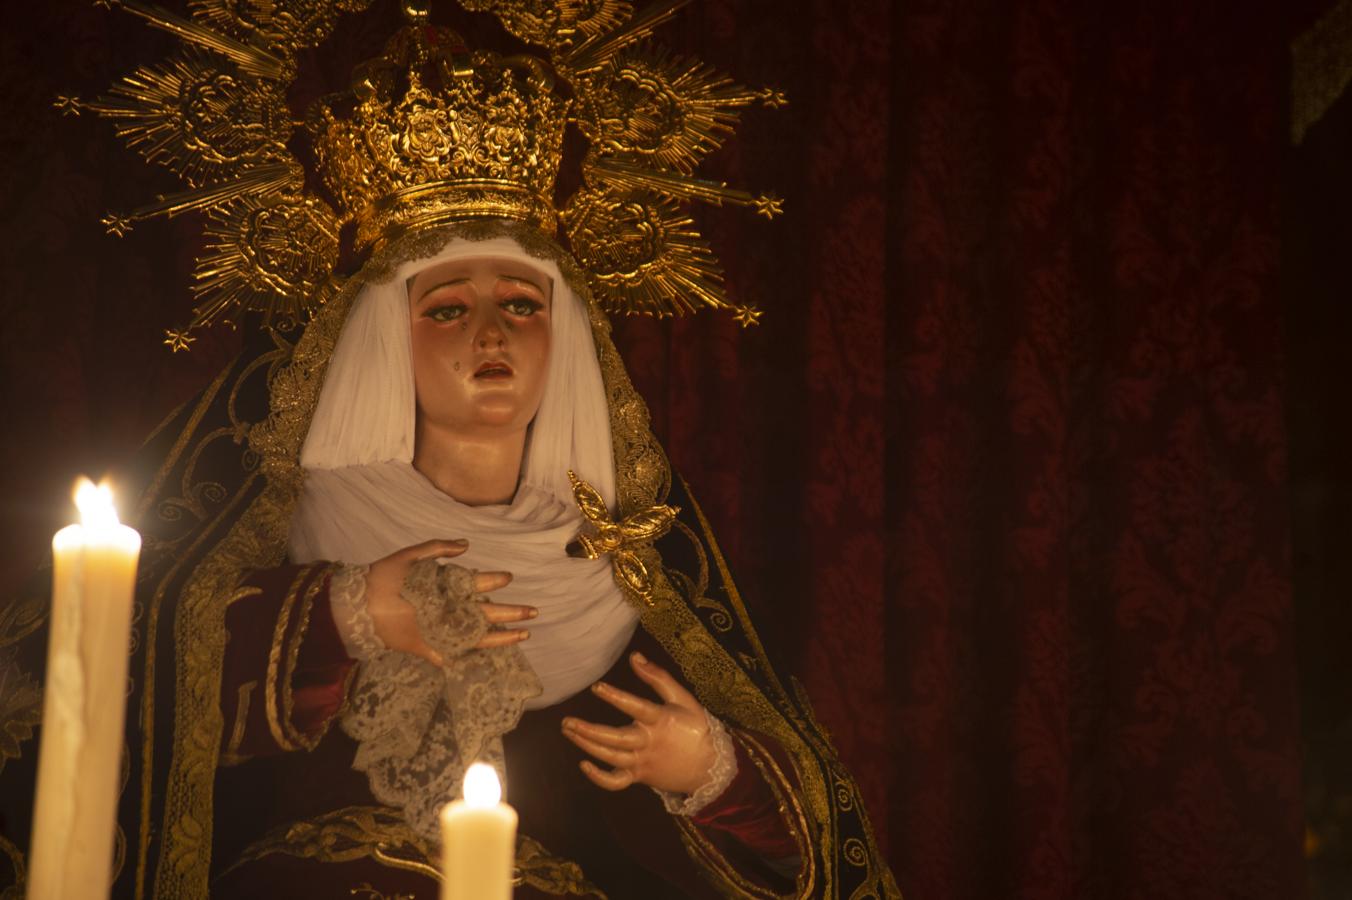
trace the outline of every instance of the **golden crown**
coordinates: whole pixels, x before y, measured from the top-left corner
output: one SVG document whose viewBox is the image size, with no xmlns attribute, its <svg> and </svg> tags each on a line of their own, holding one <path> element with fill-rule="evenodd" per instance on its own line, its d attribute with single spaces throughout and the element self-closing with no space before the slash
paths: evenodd
<svg viewBox="0 0 1352 900">
<path fill-rule="evenodd" d="M 297 120 L 286 102 L 299 51 L 323 42 L 341 14 L 366 9 L 373 0 L 189 0 L 190 16 L 182 16 L 133 0 L 97 0 L 102 6 L 125 9 L 181 39 L 181 49 L 163 64 L 139 67 L 96 102 L 61 96 L 56 105 L 71 115 L 87 109 L 117 121 L 117 132 L 146 158 L 177 171 L 188 189 L 102 221 L 118 237 L 146 218 L 198 209 L 206 214 L 207 249 L 197 262 L 194 318 L 185 328 L 168 330 L 166 345 L 186 349 L 194 329 L 259 311 L 266 325 L 288 327 L 302 321 L 342 287 L 338 268 L 346 225 L 354 225 L 353 249 L 363 253 L 414 229 L 479 218 L 522 221 L 568 243 L 601 306 L 609 311 L 669 316 L 707 307 L 731 309 L 743 325 L 754 324 L 761 312 L 726 298 L 720 265 L 684 208 L 693 200 L 751 206 L 768 219 L 780 212 L 781 201 L 695 176 L 697 164 L 732 132 L 742 108 L 756 101 L 774 107 L 786 102 L 779 91 L 746 89 L 703 64 L 673 55 L 650 41 L 653 31 L 690 0 L 664 0 L 637 14 L 626 0 L 459 0 L 465 11 L 493 13 L 508 33 L 545 53 L 505 56 L 469 49 L 454 31 L 430 25 L 426 0 L 402 0 L 407 24 L 389 40 L 382 55 L 355 68 L 349 90 L 314 103 L 305 116 L 317 178 L 310 179 L 291 147 Z M 587 141 L 578 190 L 558 204 L 555 189 L 568 124 L 575 125 Z M 306 186 L 318 182 L 328 196 Z"/>
<path fill-rule="evenodd" d="M 446 28 L 408 27 L 395 34 L 382 56 L 357 68 L 351 93 L 322 99 L 309 113 L 318 168 L 342 215 L 357 222 L 356 244 L 360 250 L 411 229 L 476 218 L 513 219 L 531 223 L 552 236 L 559 225 L 552 200 L 561 159 L 568 100 L 555 92 L 555 79 L 538 58 L 528 56 L 504 57 L 485 52 L 470 53 L 458 35 Z"/>
</svg>

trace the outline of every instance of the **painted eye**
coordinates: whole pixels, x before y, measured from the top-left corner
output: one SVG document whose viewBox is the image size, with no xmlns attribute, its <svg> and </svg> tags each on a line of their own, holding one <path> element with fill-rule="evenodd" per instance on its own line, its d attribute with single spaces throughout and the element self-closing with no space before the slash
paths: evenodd
<svg viewBox="0 0 1352 900">
<path fill-rule="evenodd" d="M 543 304 L 529 297 L 520 296 L 506 299 L 500 303 L 500 307 L 513 315 L 524 317 L 531 316 L 543 308 Z"/>
<path fill-rule="evenodd" d="M 449 322 L 459 318 L 465 314 L 467 308 L 463 305 L 444 305 L 431 308 L 424 312 L 424 316 L 439 322 Z"/>
</svg>

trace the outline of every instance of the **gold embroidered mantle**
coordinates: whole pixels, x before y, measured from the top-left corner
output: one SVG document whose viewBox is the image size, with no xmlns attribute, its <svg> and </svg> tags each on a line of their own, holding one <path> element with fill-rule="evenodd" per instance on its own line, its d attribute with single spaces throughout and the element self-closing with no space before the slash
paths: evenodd
<svg viewBox="0 0 1352 900">
<path fill-rule="evenodd" d="M 359 283 L 355 278 L 306 330 L 293 349 L 279 341 L 277 350 L 249 364 L 268 376 L 271 415 L 247 429 L 247 458 L 253 467 L 233 496 L 217 498 L 215 521 L 236 517 L 187 578 L 174 625 L 177 646 L 172 753 L 159 759 L 147 740 L 141 789 L 149 791 L 153 766 L 167 767 L 162 819 L 144 822 L 128 851 L 142 865 L 157 859 L 153 873 L 138 869 L 138 878 L 150 878 L 157 897 L 206 898 L 213 825 L 213 781 L 223 729 L 219 705 L 225 600 L 246 571 L 279 565 L 302 475 L 297 461 L 329 357 Z M 659 549 L 649 545 L 636 552 L 652 578 L 653 605 L 643 611 L 641 625 L 667 649 L 703 704 L 725 721 L 772 738 L 789 754 L 801 791 L 783 799 L 805 856 L 794 897 L 899 896 L 889 871 L 880 860 L 853 784 L 798 690 L 786 690 L 766 655 L 697 504 L 697 530 L 678 520 L 667 540 L 687 540 L 697 561 L 693 577 L 666 567 Z M 423 255 L 456 235 L 475 241 L 500 236 L 514 237 L 530 252 L 554 259 L 588 307 L 610 408 L 619 510 L 622 517 L 663 504 L 673 487 L 666 456 L 649 429 L 647 408 L 635 392 L 610 337 L 609 323 L 563 253 L 525 226 L 480 222 L 423 233 L 387 247 L 362 276 L 375 278 L 403 259 Z M 732 896 L 757 896 L 708 845 L 687 834 L 690 856 Z M 157 716 L 151 691 L 140 716 L 149 730 Z M 709 555 L 726 599 L 710 587 Z M 176 573 L 161 574 L 159 599 Z M 154 683 L 154 657 L 148 657 L 146 679 Z M 144 625 L 154 631 L 159 601 Z M 184 480 L 184 498 L 202 489 Z M 231 437 L 228 428 L 210 439 Z M 150 886 L 138 884 L 138 898 Z M 148 794 L 140 808 L 150 809 Z"/>
</svg>

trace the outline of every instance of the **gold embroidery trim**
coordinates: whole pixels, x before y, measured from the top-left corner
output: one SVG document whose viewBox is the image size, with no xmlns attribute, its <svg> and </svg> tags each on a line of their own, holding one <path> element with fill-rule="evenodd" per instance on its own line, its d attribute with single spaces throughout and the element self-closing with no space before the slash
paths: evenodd
<svg viewBox="0 0 1352 900">
<path fill-rule="evenodd" d="M 606 895 L 585 877 L 580 866 L 569 860 L 553 855 L 538 841 L 524 834 L 518 834 L 513 886 L 529 885 L 554 895 L 573 895 L 606 899 Z"/>
<path fill-rule="evenodd" d="M 297 624 L 293 630 L 288 646 L 280 684 L 282 712 L 281 721 L 282 729 L 294 744 L 308 751 L 316 748 L 331 726 L 334 718 L 329 718 L 313 736 L 308 736 L 296 728 L 292 717 L 294 708 L 293 685 L 300 647 L 308 631 L 311 611 L 315 597 L 328 586 L 328 574 L 317 574 L 301 600 L 297 615 Z"/>
<path fill-rule="evenodd" d="M 22 593 L 10 600 L 0 608 L 0 649 L 18 642 L 39 629 L 47 621 L 50 602 L 46 593 L 40 591 L 29 594 Z"/>
<path fill-rule="evenodd" d="M 293 742 L 283 723 L 290 710 L 280 710 L 279 691 L 284 695 L 288 693 L 289 685 L 283 682 L 291 672 L 281 671 L 283 650 L 291 620 L 292 610 L 306 580 L 312 572 L 308 567 L 302 569 L 293 581 L 285 596 L 275 624 L 273 638 L 269 654 L 265 680 L 265 712 L 269 728 L 275 742 L 284 750 L 296 750 L 300 745 Z"/>
<path fill-rule="evenodd" d="M 143 491 L 135 513 L 135 520 L 139 521 L 148 511 L 149 506 L 159 494 L 165 481 L 200 423 L 233 367 L 233 363 L 226 366 L 207 388 L 176 441 L 148 487 Z M 177 409 L 167 417 L 146 440 L 146 444 L 167 425 L 177 413 Z"/>
<path fill-rule="evenodd" d="M 788 693 L 769 664 L 768 655 L 751 621 L 749 613 L 737 588 L 717 540 L 701 506 L 694 497 L 687 483 L 682 478 L 682 484 L 711 553 L 734 612 L 757 658 L 763 662 L 767 680 L 784 702 L 788 702 Z"/>
<path fill-rule="evenodd" d="M 839 892 L 835 869 L 836 820 L 827 767 L 838 763 L 834 749 L 814 732 L 815 724 L 799 714 L 776 677 L 707 524 L 701 517 L 701 527 L 719 565 L 726 590 L 760 665 L 781 702 L 773 704 L 716 640 L 672 586 L 658 550 L 649 547 L 642 555 L 647 569 L 653 573 L 655 605 L 642 611 L 641 625 L 669 652 L 705 707 L 728 722 L 773 737 L 793 761 L 800 778 L 801 799 L 807 814 L 809 853 L 819 848 L 818 895 L 831 898 Z M 587 298 L 611 416 L 612 446 L 621 516 L 665 501 L 671 482 L 671 469 L 665 453 L 651 432 L 647 407 L 634 389 L 611 337 L 611 325 L 588 294 L 579 294 Z M 900 896 L 885 867 L 880 876 L 869 869 L 865 886 L 888 896 Z M 869 861 L 878 858 L 868 831 Z M 861 820 L 867 830 L 868 824 L 860 809 Z"/>
<path fill-rule="evenodd" d="M 433 861 L 432 850 L 406 823 L 397 809 L 380 806 L 348 806 L 276 828 L 246 848 L 239 858 L 221 873 L 222 877 L 241 866 L 274 854 L 282 854 L 329 863 L 339 863 L 368 858 L 389 867 L 417 873 L 439 881 L 440 873 Z"/>
<path fill-rule="evenodd" d="M 814 811 L 818 821 L 826 825 L 831 831 L 822 844 L 824 853 L 830 853 L 838 841 L 836 810 L 854 809 L 849 797 L 848 778 L 834 748 L 825 736 L 825 731 L 816 720 L 805 692 L 794 680 L 798 705 L 803 711 L 803 717 L 793 714 L 801 737 L 796 743 L 800 746 L 805 742 L 814 747 L 827 768 L 820 789 L 825 795 L 825 803 Z M 770 664 L 765 649 L 751 622 L 749 613 L 732 577 L 720 547 L 702 510 L 686 485 L 686 490 L 734 611 L 746 634 L 771 686 L 782 698 L 784 708 L 791 710 L 795 708 Z M 882 896 L 901 898 L 901 893 L 887 865 L 874 866 L 879 857 L 868 815 L 861 804 L 857 810 L 865 839 L 851 838 L 844 849 L 851 865 L 863 865 L 867 870 L 860 891 L 877 890 Z M 801 775 L 810 770 L 815 777 L 821 777 L 820 766 L 815 760 L 796 754 L 796 770 Z M 779 733 L 757 728 L 761 732 L 776 737 L 787 750 L 792 750 Z M 831 885 L 832 867 L 826 867 L 823 873 L 825 885 Z M 808 795 L 809 800 L 822 800 L 815 790 Z M 842 789 L 847 802 L 841 803 Z"/>
<path fill-rule="evenodd" d="M 251 845 L 221 875 L 270 855 L 281 854 L 328 863 L 342 863 L 367 858 L 388 867 L 417 873 L 437 882 L 442 881 L 441 871 L 434 861 L 434 849 L 409 828 L 398 810 L 381 806 L 349 806 L 275 829 Z M 596 897 L 605 900 L 605 895 L 585 878 L 578 864 L 552 854 L 537 841 L 523 834 L 518 836 L 513 885 L 529 885 L 552 894 Z"/>
<path fill-rule="evenodd" d="M 23 745 L 32 738 L 34 730 L 41 722 L 43 695 L 42 686 L 37 679 L 23 670 L 16 655 L 0 655 L 0 773 L 10 759 L 19 759 L 23 751 Z"/>
<path fill-rule="evenodd" d="M 369 882 L 364 882 L 351 888 L 348 893 L 354 897 L 364 897 L 370 900 L 417 900 L 413 894 L 396 893 L 387 895 L 374 888 Z"/>
<path fill-rule="evenodd" d="M 807 898 L 813 896 L 816 879 L 816 864 L 813 849 L 808 842 L 809 825 L 806 813 L 795 795 L 792 783 L 766 748 L 750 735 L 734 730 L 730 734 L 743 748 L 772 792 L 783 821 L 798 848 L 800 866 L 793 891 L 781 894 L 755 884 L 743 876 L 687 817 L 676 817 L 683 841 L 691 855 L 702 863 L 728 896 L 756 898 L 760 900 L 780 900 L 784 898 Z"/>
<path fill-rule="evenodd" d="M 247 717 L 250 706 L 251 693 L 258 683 L 257 679 L 243 684 L 238 688 L 236 710 L 230 739 L 226 751 L 221 758 L 221 765 L 233 765 L 245 761 L 248 757 L 240 756 L 237 752 L 247 729 Z M 236 602 L 263 594 L 263 589 L 249 584 L 237 589 L 228 602 L 227 607 L 233 606 Z M 227 631 L 226 641 L 228 646 L 231 637 Z"/>
<path fill-rule="evenodd" d="M 222 765 L 234 765 L 244 761 L 248 758 L 241 756 L 238 751 L 247 727 L 247 719 L 250 706 L 251 693 L 258 683 L 255 679 L 239 686 L 233 726 L 227 748 L 220 761 Z"/>
<path fill-rule="evenodd" d="M 20 900 L 24 897 L 26 886 L 26 865 L 23 852 L 2 834 L 0 834 L 0 851 L 8 858 L 16 879 L 0 893 L 0 900 Z"/>
<path fill-rule="evenodd" d="M 216 523 L 232 512 L 251 486 L 256 476 L 250 476 L 231 501 L 218 514 L 209 527 L 202 528 L 193 543 L 180 553 L 157 587 L 148 612 L 145 670 L 142 708 L 141 809 L 135 889 L 136 900 L 144 898 L 147 861 L 151 836 L 151 796 L 154 766 L 155 671 L 158 622 L 166 591 L 184 563 L 214 529 Z M 222 726 L 218 700 L 213 704 L 207 694 L 207 685 L 198 685 L 189 698 L 182 696 L 185 676 L 192 670 L 186 657 L 202 658 L 219 644 L 214 682 L 209 686 L 219 694 L 220 679 L 219 662 L 224 652 L 224 610 L 223 606 L 219 616 L 209 621 L 204 615 L 202 625 L 215 625 L 217 630 L 194 635 L 189 624 L 177 623 L 174 637 L 190 643 L 177 645 L 186 649 L 175 654 L 176 691 L 174 705 L 176 712 L 182 713 L 189 709 L 203 718 L 198 723 L 199 729 L 211 727 L 209 720 L 214 717 L 216 742 Z M 201 733 L 193 753 L 187 748 L 182 720 L 176 720 L 174 743 L 176 752 L 171 758 L 171 785 L 187 759 L 174 764 L 184 754 L 191 755 L 199 765 L 208 761 L 200 755 L 208 751 L 212 770 L 215 766 L 215 748 L 205 752 L 202 743 L 208 736 Z M 228 571 L 220 571 L 221 566 L 209 567 L 204 564 L 199 564 L 184 590 L 184 620 L 190 620 L 186 602 L 194 585 L 207 584 L 206 575 L 212 575 L 209 589 L 229 590 Z M 165 822 L 173 820 L 177 793 L 171 786 L 166 799 Z M 160 836 L 168 848 L 174 837 L 161 829 Z M 208 561 L 217 556 L 214 551 L 208 554 Z M 201 896 L 205 897 L 205 884 Z"/>
<path fill-rule="evenodd" d="M 716 715 L 732 724 L 773 737 L 794 761 L 805 802 L 810 848 L 820 847 L 823 860 L 833 860 L 835 840 L 831 800 L 821 765 L 804 735 L 812 733 L 810 725 L 793 714 L 793 706 L 787 702 L 777 709 L 697 618 L 672 586 L 658 551 L 649 547 L 644 553 L 647 569 L 653 573 L 654 606 L 642 610 L 641 624 L 671 655 L 703 704 Z M 622 515 L 664 502 L 671 482 L 670 465 L 650 430 L 647 408 L 635 391 L 610 337 L 609 322 L 593 307 L 593 331 L 609 401 L 617 485 Z M 759 641 L 751 627 L 728 571 L 720 566 L 726 589 L 772 686 L 783 693 Z M 819 869 L 821 896 L 833 896 L 836 888 L 830 864 Z M 711 547 L 716 547 L 706 522 L 700 522 Z M 829 834 L 819 834 L 820 825 L 832 830 Z M 704 861 L 695 855 L 695 862 L 705 868 Z"/>
<path fill-rule="evenodd" d="M 150 844 L 152 775 L 154 763 L 154 746 L 156 644 L 160 611 L 168 586 L 180 571 L 184 563 L 225 515 L 231 512 L 252 483 L 252 476 L 231 501 L 218 514 L 209 527 L 201 528 L 196 538 L 188 548 L 177 554 L 175 560 L 158 584 L 146 612 L 146 655 L 144 667 L 140 725 L 142 734 L 140 817 L 134 890 L 135 900 L 142 900 L 145 893 L 146 866 Z M 150 485 L 142 494 L 137 506 L 136 521 L 142 520 L 158 497 L 166 479 L 192 437 L 232 368 L 233 364 L 225 367 L 207 389 Z M 186 476 L 179 487 L 183 496 L 190 496 L 194 489 Z M 200 441 L 198 448 L 213 438 L 209 435 Z"/>
<path fill-rule="evenodd" d="M 183 592 L 175 625 L 176 675 L 174 751 L 169 762 L 164 818 L 159 833 L 163 846 L 154 877 L 154 891 L 157 896 L 207 900 L 212 832 L 212 790 L 223 723 L 218 700 L 224 651 L 224 605 L 215 599 L 227 594 L 245 570 L 274 567 L 281 562 L 284 545 L 276 539 L 287 532 L 292 499 L 282 487 L 269 483 L 194 571 Z M 257 474 L 252 474 L 220 515 L 228 515 L 250 488 Z M 148 842 L 149 818 L 142 821 L 143 854 Z M 146 792 L 151 786 L 147 769 Z"/>
</svg>

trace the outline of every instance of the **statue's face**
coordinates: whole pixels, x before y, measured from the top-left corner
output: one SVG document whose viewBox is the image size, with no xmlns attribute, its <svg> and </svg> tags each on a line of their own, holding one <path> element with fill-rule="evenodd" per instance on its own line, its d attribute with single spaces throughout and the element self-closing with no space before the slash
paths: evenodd
<svg viewBox="0 0 1352 900">
<path fill-rule="evenodd" d="M 525 429 L 537 412 L 545 386 L 550 351 L 552 286 L 550 279 L 529 266 L 513 259 L 488 257 L 451 261 L 421 271 L 409 284 L 413 368 L 420 425 L 464 437 L 489 437 L 507 430 Z"/>
</svg>

